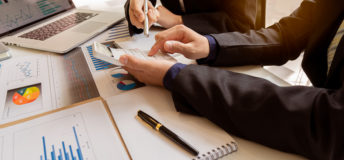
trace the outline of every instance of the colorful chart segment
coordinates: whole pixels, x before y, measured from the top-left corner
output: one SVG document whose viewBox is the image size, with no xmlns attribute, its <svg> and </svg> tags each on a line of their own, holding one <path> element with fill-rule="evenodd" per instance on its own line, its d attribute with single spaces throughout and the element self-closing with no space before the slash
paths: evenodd
<svg viewBox="0 0 344 160">
<path fill-rule="evenodd" d="M 66 146 L 65 142 L 63 141 L 61 142 L 62 146 L 63 147 L 55 150 L 55 146 L 53 145 L 51 146 L 51 150 L 52 150 L 49 154 L 47 149 L 45 136 L 42 137 L 43 149 L 43 155 L 40 156 L 40 160 L 84 160 L 80 145 L 77 133 L 75 128 L 73 125 L 73 130 L 75 138 L 76 143 L 77 145 L 76 152 L 75 152 L 73 153 L 73 147 L 70 145 Z M 75 153 L 75 156 L 74 154 Z M 49 157 L 51 158 L 48 158 Z"/>
<path fill-rule="evenodd" d="M 40 92 L 39 88 L 35 87 L 30 87 L 26 88 L 23 88 L 15 92 L 13 96 L 13 103 L 17 105 L 21 105 L 33 102 L 34 101 L 39 97 L 40 93 Z"/>
<path fill-rule="evenodd" d="M 112 70 L 110 75 L 111 75 L 112 78 L 114 78 L 114 81 L 113 81 L 117 89 L 121 90 L 122 91 L 126 91 L 130 90 L 144 86 L 145 85 L 141 83 L 136 80 L 135 79 L 134 77 L 129 74 L 128 73 L 128 72 L 121 68 L 116 68 Z"/>
<path fill-rule="evenodd" d="M 117 79 L 125 77 L 127 74 L 119 73 L 115 74 L 113 74 L 112 77 L 115 78 L 119 78 Z"/>
<path fill-rule="evenodd" d="M 130 80 L 124 80 L 120 81 L 117 85 L 117 87 L 118 89 L 126 91 L 134 89 L 136 87 L 136 83 L 134 81 Z"/>
</svg>

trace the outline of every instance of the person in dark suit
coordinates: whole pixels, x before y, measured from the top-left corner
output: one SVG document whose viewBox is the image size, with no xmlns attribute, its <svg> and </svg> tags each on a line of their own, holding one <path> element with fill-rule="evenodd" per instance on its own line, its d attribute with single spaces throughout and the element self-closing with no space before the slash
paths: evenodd
<svg viewBox="0 0 344 160">
<path fill-rule="evenodd" d="M 190 58 L 197 59 L 198 63 L 216 66 L 257 65 L 279 65 L 297 57 L 304 51 L 302 66 L 312 83 L 313 87 L 300 86 L 282 87 L 273 84 L 266 80 L 211 67 L 199 65 L 186 65 L 164 61 L 148 61 L 125 55 L 119 59 L 128 71 L 144 83 L 153 85 L 164 86 L 171 91 L 175 106 L 178 111 L 204 116 L 221 127 L 228 132 L 253 141 L 284 151 L 299 154 L 311 159 L 320 160 L 335 160 L 344 159 L 344 37 L 344 0 L 304 0 L 299 7 L 290 16 L 283 18 L 277 23 L 267 28 L 256 31 L 252 30 L 245 33 L 233 32 L 207 35 L 212 37 L 212 41 L 184 26 L 179 25 L 156 35 L 156 43 L 152 48 L 150 54 L 152 55 L 160 49 L 170 53 L 181 53 Z"/>
<path fill-rule="evenodd" d="M 256 11 L 256 0 L 161 0 L 162 6 L 155 8 L 156 0 L 150 0 L 149 5 L 148 18 L 149 16 L 149 26 L 156 22 L 166 28 L 170 28 L 178 24 L 183 24 L 196 31 L 201 34 L 207 34 L 234 31 L 244 32 L 255 27 Z M 130 34 L 141 33 L 142 31 L 144 19 L 143 4 L 144 0 L 127 0 L 125 7 L 126 18 L 128 21 Z"/>
</svg>

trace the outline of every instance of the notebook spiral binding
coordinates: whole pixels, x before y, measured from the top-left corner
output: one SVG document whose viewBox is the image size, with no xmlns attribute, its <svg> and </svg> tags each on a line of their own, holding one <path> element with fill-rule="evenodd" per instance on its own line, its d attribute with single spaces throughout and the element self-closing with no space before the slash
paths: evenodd
<svg viewBox="0 0 344 160">
<path fill-rule="evenodd" d="M 234 142 L 230 142 L 230 144 L 228 143 L 210 151 L 199 156 L 191 160 L 216 160 L 227 155 L 237 151 L 238 149 L 238 147 L 236 143 Z"/>
</svg>

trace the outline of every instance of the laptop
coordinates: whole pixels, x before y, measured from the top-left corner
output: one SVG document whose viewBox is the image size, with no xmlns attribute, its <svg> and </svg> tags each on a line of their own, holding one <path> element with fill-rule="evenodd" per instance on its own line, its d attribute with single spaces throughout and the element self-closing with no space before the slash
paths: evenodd
<svg viewBox="0 0 344 160">
<path fill-rule="evenodd" d="M 122 10 L 113 12 L 97 11 L 81 9 L 76 9 L 72 1 L 73 0 L 0 0 L 0 37 L 4 36 L 0 41 L 8 45 L 23 47 L 58 53 L 66 53 L 84 42 L 118 22 L 124 17 Z"/>
</svg>

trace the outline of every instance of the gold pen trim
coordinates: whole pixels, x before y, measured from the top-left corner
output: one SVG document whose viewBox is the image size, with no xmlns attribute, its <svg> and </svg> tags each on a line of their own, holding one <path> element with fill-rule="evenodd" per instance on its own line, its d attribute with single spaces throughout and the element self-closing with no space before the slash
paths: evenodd
<svg viewBox="0 0 344 160">
<path fill-rule="evenodd" d="M 163 124 L 158 123 L 155 128 L 158 132 L 159 130 L 162 125 Z"/>
</svg>

